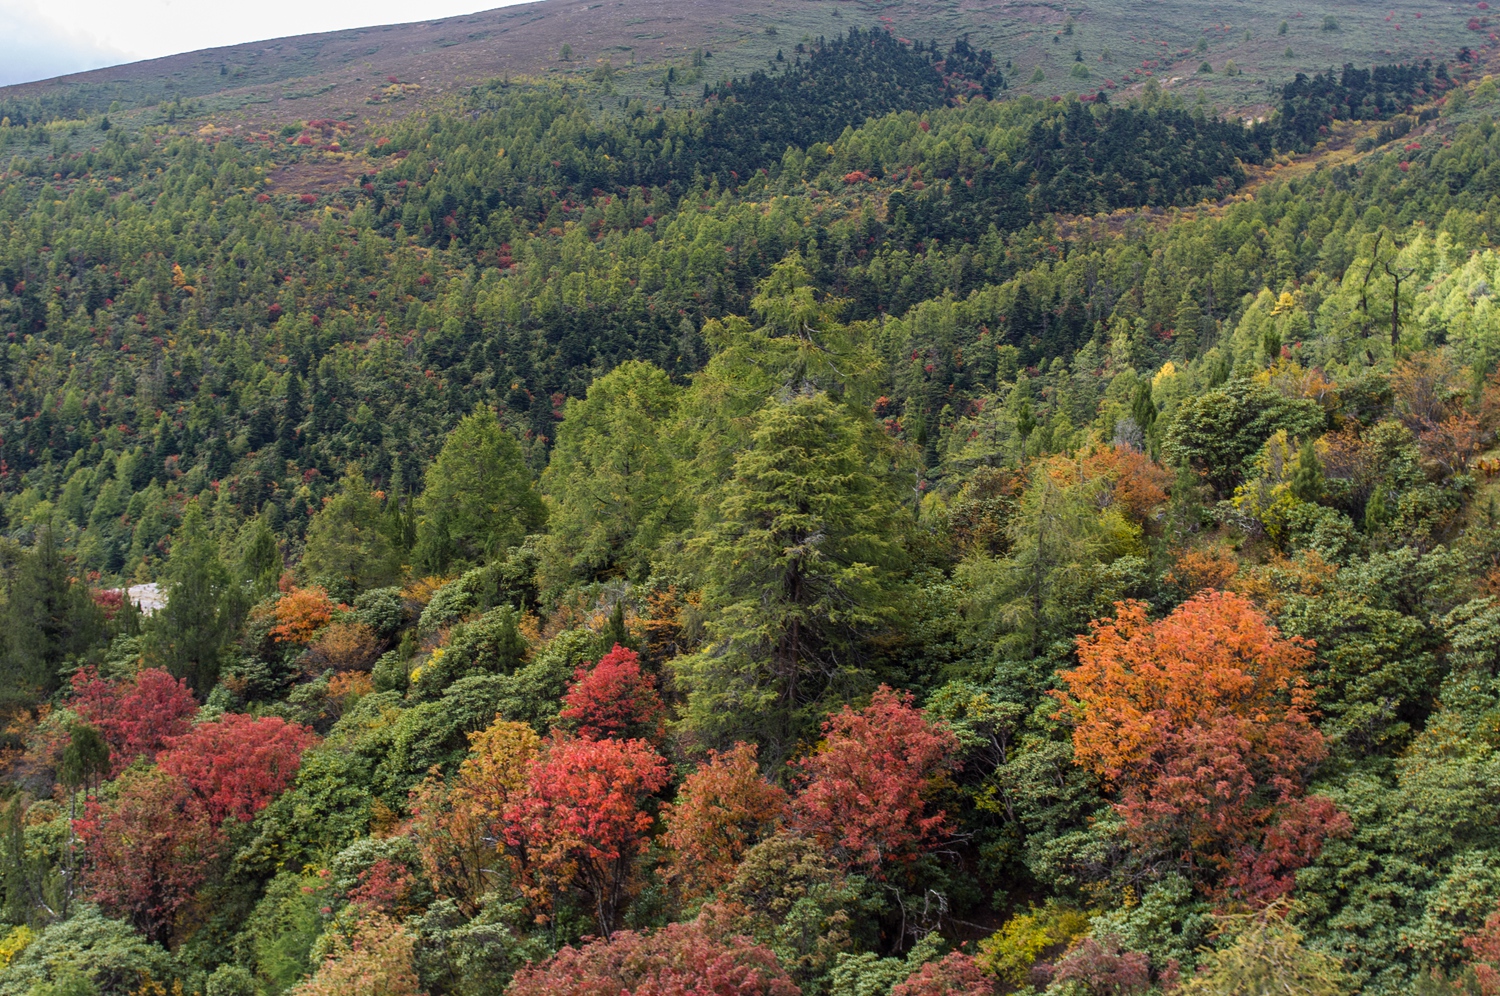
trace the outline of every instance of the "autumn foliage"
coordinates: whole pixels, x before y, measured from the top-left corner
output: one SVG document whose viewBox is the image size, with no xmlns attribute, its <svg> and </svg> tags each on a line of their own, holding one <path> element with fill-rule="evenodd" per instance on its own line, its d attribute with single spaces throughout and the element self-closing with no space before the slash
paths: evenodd
<svg viewBox="0 0 1500 996">
<path fill-rule="evenodd" d="M 1078 638 L 1079 667 L 1063 675 L 1068 693 L 1058 693 L 1072 722 L 1075 759 L 1114 792 L 1131 839 L 1141 848 L 1178 862 L 1206 891 L 1266 901 L 1291 889 L 1293 873 L 1316 856 L 1327 836 L 1345 831 L 1349 820 L 1326 799 L 1304 794 L 1307 776 L 1328 751 L 1322 734 L 1311 724 L 1312 696 L 1303 676 L 1314 655 L 1306 641 L 1283 637 L 1254 604 L 1238 594 L 1210 591 L 1193 598 L 1160 622 L 1150 622 L 1143 603 L 1121 603 L 1114 619 L 1095 623 L 1090 633 Z"/>
<path fill-rule="evenodd" d="M 295 776 L 303 752 L 318 742 L 316 735 L 301 725 L 275 717 L 254 718 L 238 714 L 225 714 L 215 721 L 199 724 L 186 734 L 168 739 L 168 749 L 157 758 L 160 768 L 180 779 L 198 795 L 215 825 L 226 819 L 247 821 L 279 794 Z"/>
<path fill-rule="evenodd" d="M 293 587 L 278 600 L 274 608 L 276 623 L 271 632 L 276 641 L 281 643 L 308 644 L 320 630 L 331 622 L 335 607 L 324 588 L 313 586 L 304 588 Z"/>
<path fill-rule="evenodd" d="M 405 926 L 381 915 L 372 914 L 359 919 L 348 931 L 333 931 L 330 951 L 314 975 L 289 991 L 297 996 L 419 996 L 422 989 L 412 961 L 416 938 Z"/>
<path fill-rule="evenodd" d="M 792 805 L 792 825 L 820 842 L 845 865 L 882 877 L 888 868 L 914 861 L 922 852 L 943 839 L 949 827 L 946 814 L 929 806 L 928 797 L 940 778 L 956 766 L 957 738 L 947 729 L 930 724 L 922 710 L 914 708 L 912 696 L 881 685 L 866 708 L 857 711 L 846 706 L 823 723 L 824 738 L 817 752 L 799 763 L 806 784 Z"/>
<path fill-rule="evenodd" d="M 100 677 L 94 668 L 85 668 L 77 672 L 72 679 L 72 709 L 86 722 L 98 729 L 111 747 L 111 771 L 116 774 L 138 757 L 154 758 L 172 738 L 186 733 L 199 707 L 186 683 L 159 669 L 143 669 L 130 681 L 110 682 Z"/>
<path fill-rule="evenodd" d="M 507 839 L 512 846 L 524 848 L 530 887 L 535 898 L 549 899 L 561 890 L 577 890 L 592 904 L 600 932 L 607 936 L 631 884 L 637 856 L 646 844 L 653 817 L 644 809 L 648 799 L 666 785 L 670 776 L 665 760 L 643 740 L 585 740 L 554 735 L 541 758 L 530 767 L 524 796 L 504 810 Z"/>
<path fill-rule="evenodd" d="M 1108 484 L 1103 498 L 1108 503 L 1117 504 L 1130 521 L 1144 523 L 1167 499 L 1172 477 L 1170 472 L 1152 460 L 1150 456 L 1127 446 L 1110 446 L 1097 449 L 1083 459 L 1083 477 L 1088 480 L 1102 479 Z"/>
<path fill-rule="evenodd" d="M 941 959 L 924 964 L 906 980 L 896 985 L 891 991 L 891 996 L 992 996 L 995 991 L 994 979 L 979 968 L 972 956 L 957 952 L 953 952 Z"/>
<path fill-rule="evenodd" d="M 359 622 L 333 622 L 319 631 L 309 648 L 312 665 L 319 670 L 330 668 L 339 671 L 362 671 L 369 670 L 380 650 L 379 641 L 371 628 Z"/>
<path fill-rule="evenodd" d="M 129 920 L 151 940 L 166 941 L 177 912 L 191 897 L 224 843 L 203 801 L 183 780 L 159 768 L 129 771 L 120 778 L 117 796 L 107 802 L 91 800 L 74 828 L 84 845 L 87 862 L 85 881 L 89 897 L 112 915 Z"/>
<path fill-rule="evenodd" d="M 729 996 L 798 996 L 800 991 L 777 962 L 771 951 L 743 937 L 720 936 L 699 922 L 675 923 L 653 933 L 619 931 L 609 938 L 595 940 L 580 947 L 567 947 L 546 962 L 521 969 L 507 991 L 508 996 Z"/>
<path fill-rule="evenodd" d="M 1471 967 L 1480 996 L 1500 996 L 1500 910 L 1488 916 L 1480 931 L 1463 939 L 1464 946 L 1470 951 L 1472 959 Z"/>
<path fill-rule="evenodd" d="M 729 883 L 748 848 L 772 831 L 787 807 L 786 792 L 762 778 L 756 762 L 757 747 L 740 743 L 731 751 L 722 754 L 715 752 L 682 782 L 674 803 L 663 807 L 667 829 L 663 840 L 672 852 L 671 876 L 690 899 Z"/>
<path fill-rule="evenodd" d="M 564 724 L 584 739 L 601 739 L 609 737 L 659 739 L 663 732 L 664 709 L 652 676 L 642 673 L 637 653 L 617 644 L 591 668 L 580 667 L 563 700 L 563 707 L 559 715 Z"/>
<path fill-rule="evenodd" d="M 541 751 L 541 740 L 527 724 L 498 720 L 487 729 L 470 736 L 470 753 L 453 778 L 447 781 L 435 771 L 411 794 L 412 830 L 417 839 L 424 871 L 437 893 L 452 898 L 468 915 L 477 912 L 479 899 L 511 871 L 508 859 L 502 852 L 505 844 L 504 809 L 521 801 L 528 784 L 528 771 Z"/>
</svg>

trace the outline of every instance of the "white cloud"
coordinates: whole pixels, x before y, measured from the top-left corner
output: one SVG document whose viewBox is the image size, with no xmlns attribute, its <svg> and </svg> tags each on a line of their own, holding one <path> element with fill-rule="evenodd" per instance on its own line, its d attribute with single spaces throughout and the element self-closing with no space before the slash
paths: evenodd
<svg viewBox="0 0 1500 996">
<path fill-rule="evenodd" d="M 254 3 L 199 0 L 0 0 L 0 84 L 41 78 L 84 69 L 257 40 L 355 27 L 438 19 L 512 4 L 520 0 L 429 0 L 416 6 L 408 0 L 260 0 Z"/>
<path fill-rule="evenodd" d="M 130 53 L 66 24 L 43 12 L 34 0 L 0 0 L 0 85 L 46 78 L 96 68 L 130 60 Z"/>
</svg>

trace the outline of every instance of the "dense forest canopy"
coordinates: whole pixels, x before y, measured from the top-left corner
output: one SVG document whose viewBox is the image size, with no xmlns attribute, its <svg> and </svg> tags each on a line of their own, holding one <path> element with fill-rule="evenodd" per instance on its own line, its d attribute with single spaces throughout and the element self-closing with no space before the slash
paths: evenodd
<svg viewBox="0 0 1500 996">
<path fill-rule="evenodd" d="M 1500 985 L 1500 439 L 1499 89 L 1467 49 L 1454 63 L 1348 67 L 1284 82 L 1268 120 L 1248 124 L 1155 83 L 1048 100 L 1008 96 L 1003 53 L 853 30 L 786 50 L 777 70 L 723 82 L 679 109 L 616 98 L 603 71 L 588 85 L 498 81 L 469 90 L 446 111 L 373 126 L 318 118 L 259 133 L 18 118 L 0 129 L 0 706 L 4 715 L 0 874 L 0 994 L 815 994 L 1494 993 Z"/>
</svg>

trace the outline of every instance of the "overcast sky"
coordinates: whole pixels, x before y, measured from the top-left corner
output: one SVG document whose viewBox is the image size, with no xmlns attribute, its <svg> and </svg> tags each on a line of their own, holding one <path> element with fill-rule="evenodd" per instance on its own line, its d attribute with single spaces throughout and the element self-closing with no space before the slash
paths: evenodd
<svg viewBox="0 0 1500 996">
<path fill-rule="evenodd" d="M 434 19 L 503 6 L 522 0 L 404 0 L 119 0 L 0 0 L 0 85 L 42 79 L 78 71 L 229 44 L 351 27 Z"/>
</svg>

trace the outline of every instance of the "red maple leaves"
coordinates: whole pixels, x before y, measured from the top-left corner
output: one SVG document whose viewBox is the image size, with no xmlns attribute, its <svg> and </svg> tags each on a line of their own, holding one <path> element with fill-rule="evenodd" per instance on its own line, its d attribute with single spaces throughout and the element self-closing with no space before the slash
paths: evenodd
<svg viewBox="0 0 1500 996">
<path fill-rule="evenodd" d="M 614 737 L 659 740 L 663 734 L 664 709 L 652 676 L 641 671 L 638 653 L 617 644 L 591 668 L 580 667 L 564 698 L 559 718 L 581 738 L 595 740 Z"/>
</svg>

